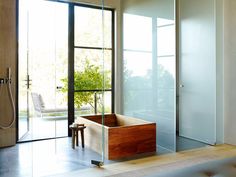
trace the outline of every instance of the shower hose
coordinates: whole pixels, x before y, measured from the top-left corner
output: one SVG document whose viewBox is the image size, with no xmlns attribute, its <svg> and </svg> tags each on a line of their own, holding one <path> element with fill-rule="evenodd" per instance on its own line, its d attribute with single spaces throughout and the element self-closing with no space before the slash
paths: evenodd
<svg viewBox="0 0 236 177">
<path fill-rule="evenodd" d="M 7 87 L 8 95 L 10 99 L 10 103 L 12 108 L 13 114 L 11 122 L 7 125 L 5 126 L 6 125 L 1 125 L 0 123 L 0 129 L 7 129 L 9 128 L 14 124 L 15 120 L 15 107 L 13 98 L 11 89 L 10 85 L 11 86 L 10 71 L 10 69 L 8 69 L 8 78 Z M 1 96 L 3 84 L 0 84 L 0 98 Z"/>
</svg>

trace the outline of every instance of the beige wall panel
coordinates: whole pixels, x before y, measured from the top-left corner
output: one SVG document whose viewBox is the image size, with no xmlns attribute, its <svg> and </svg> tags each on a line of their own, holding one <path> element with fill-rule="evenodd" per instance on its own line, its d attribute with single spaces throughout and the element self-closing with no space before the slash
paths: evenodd
<svg viewBox="0 0 236 177">
<path fill-rule="evenodd" d="M 16 0 L 1 0 L 0 3 L 0 77 L 5 78 L 7 74 L 7 68 L 11 66 L 12 72 L 12 83 L 11 87 L 14 99 L 16 100 L 15 96 L 16 90 L 16 53 Z M 13 115 L 12 108 L 11 108 L 9 95 L 7 93 L 7 86 L 3 84 L 2 88 L 2 92 L 0 98 L 0 124 L 7 125 L 11 120 Z M 0 147 L 9 146 L 14 145 L 16 141 L 16 134 L 15 123 L 11 129 L 5 130 L 0 129 Z"/>
</svg>

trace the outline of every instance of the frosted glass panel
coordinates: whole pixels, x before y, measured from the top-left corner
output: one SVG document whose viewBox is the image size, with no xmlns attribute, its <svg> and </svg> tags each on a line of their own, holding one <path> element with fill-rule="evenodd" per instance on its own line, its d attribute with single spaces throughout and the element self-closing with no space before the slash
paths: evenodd
<svg viewBox="0 0 236 177">
<path fill-rule="evenodd" d="M 124 103 L 124 107 L 126 111 L 126 114 L 131 115 L 135 112 L 135 113 L 147 110 L 148 107 L 150 107 L 151 99 L 151 87 L 152 89 L 151 83 L 152 57 L 152 53 L 132 52 L 124 51 L 124 62 L 125 60 L 124 69 L 124 91 L 125 89 L 124 96 Z M 148 100 L 144 106 L 142 102 L 143 98 L 145 98 Z"/>
<path fill-rule="evenodd" d="M 158 56 L 173 55 L 174 55 L 175 51 L 175 25 L 173 24 L 166 26 L 158 26 L 157 29 L 157 46 Z"/>
<path fill-rule="evenodd" d="M 145 51 L 151 51 L 152 49 L 152 18 L 147 17 L 143 16 L 128 14 L 124 14 L 124 23 L 125 27 L 124 38 L 124 47 L 125 49 L 129 49 Z M 138 40 L 139 42 L 136 41 Z"/>
<path fill-rule="evenodd" d="M 158 140 L 159 144 L 164 145 L 165 145 L 165 148 L 171 149 L 175 149 L 175 136 L 176 132 L 175 125 L 175 104 L 174 100 L 175 96 L 175 78 L 174 80 L 175 72 L 175 57 L 173 56 L 171 57 L 159 57 L 157 60 L 158 65 L 157 80 L 157 102 L 156 109 L 158 117 L 157 122 L 158 126 L 157 133 L 159 139 Z"/>
<path fill-rule="evenodd" d="M 167 98 L 171 95 L 168 94 L 169 91 L 173 92 L 175 89 L 175 80 L 173 76 L 174 76 L 175 72 L 174 67 L 175 69 L 175 58 L 173 57 L 167 57 L 163 58 L 158 58 L 158 70 L 157 79 L 158 79 L 157 83 L 158 93 L 160 93 L 161 92 L 159 99 L 159 101 L 161 101 L 161 105 L 168 109 L 169 109 L 173 110 L 174 106 L 173 98 L 171 96 L 168 100 Z M 165 102 L 169 102 L 169 106 L 165 104 L 162 104 Z M 162 99 L 160 99 L 160 98 L 164 98 Z M 162 90 L 164 91 L 161 91 Z M 173 96 L 173 93 L 172 94 Z"/>
<path fill-rule="evenodd" d="M 126 73 L 127 76 L 138 77 L 143 77 L 147 76 L 151 74 L 150 72 L 152 68 L 152 53 L 137 52 L 129 51 L 124 51 L 124 58 L 126 63 L 124 65 Z"/>
<path fill-rule="evenodd" d="M 163 18 L 157 18 L 157 26 L 160 27 L 168 25 L 173 25 L 174 24 L 174 20 L 171 20 Z"/>
<path fill-rule="evenodd" d="M 175 102 L 176 98 L 175 79 L 175 30 L 174 7 L 174 0 L 126 0 L 124 3 L 124 22 L 123 26 L 124 32 L 123 67 L 123 114 L 130 116 L 157 123 L 157 145 L 175 152 L 176 137 Z"/>
<path fill-rule="evenodd" d="M 180 83 L 182 86 L 179 93 L 180 95 L 180 116 L 179 129 L 180 135 L 189 138 L 212 144 L 216 142 L 215 128 L 216 122 L 216 112 L 216 74 L 215 41 L 215 8 L 214 0 L 204 1 L 206 0 L 181 0 L 180 3 L 180 46 Z"/>
<path fill-rule="evenodd" d="M 169 78 L 166 80 L 167 79 L 163 80 L 163 81 L 167 82 L 171 80 L 172 83 L 169 86 L 174 86 L 174 83 L 172 82 L 176 81 L 173 79 L 173 77 L 175 74 L 175 56 L 171 56 L 167 57 L 158 57 L 157 62 L 158 62 L 159 70 L 161 72 L 157 73 L 161 76 L 159 77 L 164 77 L 162 76 L 160 75 L 166 75 L 165 78 Z M 168 83 L 166 84 L 168 85 Z"/>
</svg>

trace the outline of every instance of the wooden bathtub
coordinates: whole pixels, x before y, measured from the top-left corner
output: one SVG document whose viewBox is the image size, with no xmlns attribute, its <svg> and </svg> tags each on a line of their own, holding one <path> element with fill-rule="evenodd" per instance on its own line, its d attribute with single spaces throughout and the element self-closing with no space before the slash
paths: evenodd
<svg viewBox="0 0 236 177">
<path fill-rule="evenodd" d="M 110 160 L 113 159 L 118 159 L 126 157 L 130 157 L 137 154 L 149 152 L 156 152 L 156 123 L 146 121 L 139 119 L 116 114 L 105 114 L 104 131 L 105 138 L 104 139 L 105 143 L 104 147 L 105 151 L 105 157 Z M 102 152 L 102 124 L 101 126 L 102 119 L 102 115 L 94 115 L 92 116 L 86 116 L 78 117 L 75 122 L 80 123 L 84 123 L 87 127 L 84 132 L 85 140 L 85 145 L 95 151 L 101 154 Z"/>
</svg>

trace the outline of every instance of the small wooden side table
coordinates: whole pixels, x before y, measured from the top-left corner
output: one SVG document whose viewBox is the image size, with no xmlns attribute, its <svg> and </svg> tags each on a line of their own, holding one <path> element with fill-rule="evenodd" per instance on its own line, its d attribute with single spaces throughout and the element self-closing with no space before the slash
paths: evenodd
<svg viewBox="0 0 236 177">
<path fill-rule="evenodd" d="M 79 146 L 79 142 L 78 142 L 79 140 L 78 135 L 79 137 L 78 133 L 80 130 L 81 136 L 82 148 L 84 148 L 84 129 L 87 127 L 83 125 L 85 124 L 72 124 L 74 125 L 70 125 L 69 127 L 72 131 L 72 147 L 74 150 L 75 146 L 76 143 L 76 146 Z"/>
</svg>

